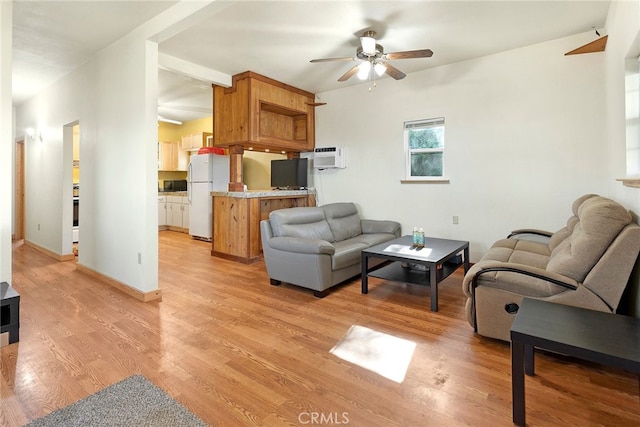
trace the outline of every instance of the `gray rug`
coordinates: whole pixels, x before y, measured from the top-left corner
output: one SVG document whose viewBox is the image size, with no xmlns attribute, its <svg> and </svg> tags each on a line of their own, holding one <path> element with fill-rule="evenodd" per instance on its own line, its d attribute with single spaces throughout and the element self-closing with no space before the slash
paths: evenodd
<svg viewBox="0 0 640 427">
<path fill-rule="evenodd" d="M 143 375 L 134 375 L 66 407 L 53 412 L 28 424 L 27 427 L 94 426 L 207 426 L 204 422 L 148 380 Z"/>
</svg>

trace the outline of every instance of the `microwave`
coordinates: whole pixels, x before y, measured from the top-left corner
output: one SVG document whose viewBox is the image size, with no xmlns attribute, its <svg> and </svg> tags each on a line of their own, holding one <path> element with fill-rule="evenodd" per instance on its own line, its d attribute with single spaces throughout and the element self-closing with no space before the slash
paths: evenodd
<svg viewBox="0 0 640 427">
<path fill-rule="evenodd" d="M 172 192 L 187 191 L 187 181 L 185 180 L 164 180 L 163 185 L 163 192 Z"/>
</svg>

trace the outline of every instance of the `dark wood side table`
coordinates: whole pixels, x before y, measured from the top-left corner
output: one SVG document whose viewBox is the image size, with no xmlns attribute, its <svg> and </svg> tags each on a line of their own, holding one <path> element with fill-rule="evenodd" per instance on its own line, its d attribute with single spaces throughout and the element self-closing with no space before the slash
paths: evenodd
<svg viewBox="0 0 640 427">
<path fill-rule="evenodd" d="M 544 349 L 603 365 L 609 366 L 640 374 L 640 319 L 585 309 L 533 299 L 524 298 L 511 328 L 512 384 L 513 422 L 518 425 L 525 426 L 525 383 L 524 374 L 534 376 L 534 348 Z"/>
<path fill-rule="evenodd" d="M 19 341 L 19 314 L 20 296 L 7 282 L 0 282 L 0 334 L 8 332 L 9 336 L 9 345 Z"/>
</svg>

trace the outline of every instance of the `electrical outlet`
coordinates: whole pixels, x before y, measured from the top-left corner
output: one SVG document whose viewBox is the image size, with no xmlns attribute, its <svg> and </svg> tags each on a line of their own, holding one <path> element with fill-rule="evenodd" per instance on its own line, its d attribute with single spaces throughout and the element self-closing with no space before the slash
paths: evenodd
<svg viewBox="0 0 640 427">
<path fill-rule="evenodd" d="M 37 224 L 37 230 L 40 231 L 40 224 Z"/>
<path fill-rule="evenodd" d="M 142 262 L 142 254 L 140 253 L 138 253 L 138 264 L 140 264 L 141 266 Z"/>
<path fill-rule="evenodd" d="M 453 218 L 453 224 L 458 224 L 459 222 L 459 217 L 456 215 L 454 215 Z"/>
</svg>

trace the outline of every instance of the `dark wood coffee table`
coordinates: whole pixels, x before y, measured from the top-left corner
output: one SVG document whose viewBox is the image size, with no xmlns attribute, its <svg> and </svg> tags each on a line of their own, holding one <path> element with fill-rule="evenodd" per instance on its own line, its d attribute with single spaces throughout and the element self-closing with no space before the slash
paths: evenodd
<svg viewBox="0 0 640 427">
<path fill-rule="evenodd" d="M 438 311 L 438 284 L 456 270 L 460 265 L 464 265 L 464 271 L 467 272 L 469 268 L 469 242 L 434 238 L 425 238 L 425 246 L 422 250 L 409 249 L 412 244 L 412 236 L 405 236 L 366 249 L 361 252 L 362 271 L 361 275 L 362 285 L 362 294 L 368 294 L 368 277 L 375 277 L 391 281 L 430 286 L 431 306 L 431 311 Z M 393 262 L 380 265 L 370 270 L 368 265 L 370 257 L 388 260 Z M 403 264 L 412 264 L 425 266 L 424 271 L 403 267 Z M 462 251 L 463 254 L 461 260 L 459 255 Z"/>
<path fill-rule="evenodd" d="M 638 343 L 640 336 L 640 319 L 543 301 L 525 297 L 522 302 L 510 330 L 512 363 L 512 396 L 513 422 L 518 425 L 525 426 L 525 373 L 530 376 L 534 375 L 534 349 L 538 348 L 621 369 L 640 374 L 640 347 Z"/>
</svg>

